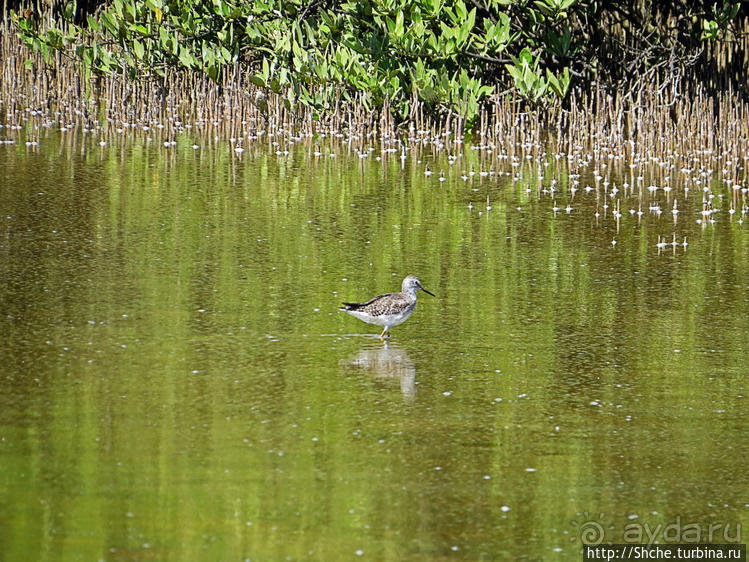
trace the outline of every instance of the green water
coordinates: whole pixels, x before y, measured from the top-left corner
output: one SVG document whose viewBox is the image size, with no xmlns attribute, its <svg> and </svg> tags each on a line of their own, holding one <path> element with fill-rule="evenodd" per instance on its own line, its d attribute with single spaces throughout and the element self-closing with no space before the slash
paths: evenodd
<svg viewBox="0 0 749 562">
<path fill-rule="evenodd" d="M 313 156 L 314 145 L 298 143 L 285 155 L 262 143 L 236 154 L 226 145 L 193 149 L 189 138 L 172 147 L 129 140 L 101 147 L 96 139 L 48 133 L 38 147 L 0 146 L 0 560 L 580 560 L 582 534 L 602 532 L 610 543 L 654 533 L 661 542 L 704 542 L 747 541 L 749 510 L 747 363 L 749 320 L 749 226 L 727 212 L 732 195 L 717 179 L 715 224 L 701 220 L 702 191 L 644 194 L 663 205 L 663 215 L 630 213 L 639 200 L 622 196 L 618 225 L 594 176 L 595 163 L 582 169 L 575 195 L 562 158 L 547 157 L 548 167 L 494 161 L 511 175 L 460 176 L 474 163 L 476 172 L 490 165 L 466 145 L 454 165 L 433 148 L 406 156 L 375 151 L 361 159 L 345 144 L 322 144 L 323 157 Z M 436 298 L 421 293 L 415 314 L 382 344 L 374 327 L 338 311 L 338 304 L 398 289 L 405 274 L 416 274 Z M 609 167 L 610 181 L 626 182 L 629 167 Z M 680 213 L 675 224 L 670 209 L 678 196 Z"/>
</svg>

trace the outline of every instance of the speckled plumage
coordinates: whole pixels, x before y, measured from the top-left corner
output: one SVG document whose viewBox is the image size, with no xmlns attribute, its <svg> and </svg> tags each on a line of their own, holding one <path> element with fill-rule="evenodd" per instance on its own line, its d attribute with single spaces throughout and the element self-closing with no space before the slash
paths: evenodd
<svg viewBox="0 0 749 562">
<path fill-rule="evenodd" d="M 402 291 L 397 293 L 389 293 L 380 295 L 364 303 L 344 303 L 340 309 L 366 322 L 384 327 L 380 337 L 389 332 L 390 327 L 400 325 L 410 317 L 416 305 L 417 300 L 416 291 L 420 289 L 433 296 L 434 294 L 423 288 L 417 278 L 409 275 L 402 281 Z"/>
</svg>

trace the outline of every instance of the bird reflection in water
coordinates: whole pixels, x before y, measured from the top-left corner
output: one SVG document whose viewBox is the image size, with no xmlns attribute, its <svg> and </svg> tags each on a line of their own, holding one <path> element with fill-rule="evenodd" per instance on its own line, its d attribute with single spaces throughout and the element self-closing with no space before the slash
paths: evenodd
<svg viewBox="0 0 749 562">
<path fill-rule="evenodd" d="M 383 345 L 367 347 L 360 350 L 348 360 L 344 360 L 343 364 L 350 367 L 366 370 L 377 380 L 399 382 L 402 394 L 410 400 L 414 397 L 416 390 L 415 376 L 416 370 L 414 365 L 405 349 L 393 345 L 386 341 Z"/>
</svg>

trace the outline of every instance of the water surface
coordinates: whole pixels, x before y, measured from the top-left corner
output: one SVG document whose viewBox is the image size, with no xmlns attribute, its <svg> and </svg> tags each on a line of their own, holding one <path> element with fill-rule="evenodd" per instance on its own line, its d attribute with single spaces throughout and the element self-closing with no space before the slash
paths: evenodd
<svg viewBox="0 0 749 562">
<path fill-rule="evenodd" d="M 458 146 L 454 162 L 431 146 L 401 156 L 375 148 L 362 158 L 346 143 L 302 143 L 281 151 L 262 141 L 239 154 L 228 145 L 195 148 L 186 136 L 170 147 L 136 138 L 100 146 L 97 138 L 50 132 L 36 146 L 0 145 L 0 466 L 0 544 L 7 560 L 384 560 L 579 560 L 583 532 L 604 533 L 606 541 L 621 542 L 625 531 L 723 524 L 709 542 L 735 541 L 749 521 L 746 364 L 749 314 L 749 236 L 741 219 L 745 195 L 719 180 L 697 185 L 681 178 L 670 192 L 657 165 L 632 168 L 615 158 L 606 169 L 594 161 L 571 168 L 555 154 L 503 159 Z M 384 343 L 375 337 L 380 330 L 336 310 L 339 304 L 398 289 L 406 274 L 416 274 L 436 298 L 420 293 L 416 313 Z M 712 196 L 713 215 L 703 214 L 703 185 Z"/>
</svg>

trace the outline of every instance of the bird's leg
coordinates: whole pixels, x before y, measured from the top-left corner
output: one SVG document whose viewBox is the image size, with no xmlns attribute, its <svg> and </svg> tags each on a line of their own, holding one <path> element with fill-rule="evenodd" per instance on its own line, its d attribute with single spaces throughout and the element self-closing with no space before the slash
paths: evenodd
<svg viewBox="0 0 749 562">
<path fill-rule="evenodd" d="M 383 330 L 379 337 L 381 338 L 379 339 L 384 339 L 385 337 L 385 335 L 386 333 L 389 338 L 389 331 L 386 325 Z"/>
</svg>

